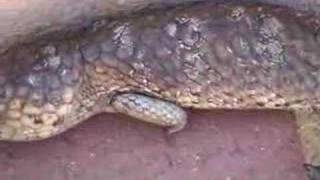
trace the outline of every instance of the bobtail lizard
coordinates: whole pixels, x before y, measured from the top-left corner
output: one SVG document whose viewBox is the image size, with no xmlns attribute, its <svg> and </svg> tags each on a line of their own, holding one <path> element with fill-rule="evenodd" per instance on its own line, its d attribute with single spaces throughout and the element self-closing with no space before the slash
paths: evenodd
<svg viewBox="0 0 320 180">
<path fill-rule="evenodd" d="M 107 112 L 120 112 L 141 120 L 169 128 L 170 133 L 183 129 L 188 117 L 183 108 L 218 109 L 281 109 L 295 112 L 306 156 L 306 161 L 314 165 L 320 165 L 320 111 L 320 47 L 319 18 L 281 7 L 262 5 L 245 5 L 225 4 L 216 6 L 209 3 L 193 6 L 139 14 L 135 16 L 125 17 L 111 23 L 100 21 L 76 34 L 69 36 L 57 33 L 41 38 L 37 41 L 13 47 L 1 56 L 0 77 L 0 139 L 8 141 L 27 141 L 44 139 L 60 133 L 98 113 Z"/>
</svg>

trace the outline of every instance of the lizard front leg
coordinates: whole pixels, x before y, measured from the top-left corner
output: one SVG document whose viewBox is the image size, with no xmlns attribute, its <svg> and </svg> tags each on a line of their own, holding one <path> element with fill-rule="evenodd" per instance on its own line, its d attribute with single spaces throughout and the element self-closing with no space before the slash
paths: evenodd
<svg viewBox="0 0 320 180">
<path fill-rule="evenodd" d="M 163 100 L 139 94 L 130 93 L 126 94 L 116 95 L 113 99 L 111 103 L 115 111 L 128 115 L 137 119 L 157 125 L 164 127 L 169 127 L 168 132 L 173 133 L 183 129 L 187 122 L 187 114 L 183 109 L 176 105 L 170 102 Z"/>
<path fill-rule="evenodd" d="M 298 126 L 298 132 L 300 136 L 302 145 L 303 152 L 305 157 L 306 164 L 305 166 L 308 172 L 310 179 L 319 179 L 320 177 L 320 110 L 318 109 L 307 109 L 303 110 L 296 110 L 295 113 L 296 118 Z"/>
</svg>

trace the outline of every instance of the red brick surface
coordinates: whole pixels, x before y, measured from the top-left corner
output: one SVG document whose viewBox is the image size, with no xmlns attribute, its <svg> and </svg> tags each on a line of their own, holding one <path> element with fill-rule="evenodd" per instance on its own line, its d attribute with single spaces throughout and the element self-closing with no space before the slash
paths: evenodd
<svg viewBox="0 0 320 180">
<path fill-rule="evenodd" d="M 0 180 L 131 180 L 246 180 L 305 180 L 304 171 L 301 164 L 302 158 L 293 121 L 293 117 L 286 113 L 276 112 L 221 112 L 215 112 L 197 111 L 190 114 L 190 122 L 184 131 L 168 137 L 165 132 L 159 128 L 135 121 L 129 121 L 128 117 L 113 115 L 104 115 L 98 116 L 64 134 L 45 141 L 28 143 L 0 143 Z"/>
</svg>

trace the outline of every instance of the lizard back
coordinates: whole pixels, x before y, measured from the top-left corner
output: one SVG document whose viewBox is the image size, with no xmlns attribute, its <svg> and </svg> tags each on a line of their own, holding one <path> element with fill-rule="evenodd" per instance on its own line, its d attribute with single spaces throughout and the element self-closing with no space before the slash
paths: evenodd
<svg viewBox="0 0 320 180">
<path fill-rule="evenodd" d="M 139 14 L 134 17 L 127 17 L 105 24 L 101 21 L 75 35 L 64 37 L 60 34 L 50 34 L 41 40 L 18 46 L 9 50 L 2 57 L 0 71 L 1 94 L 0 105 L 0 139 L 13 140 L 34 140 L 46 138 L 64 131 L 93 115 L 107 110 L 114 97 L 118 94 L 136 92 L 175 103 L 183 107 L 204 108 L 277 108 L 286 109 L 318 107 L 320 95 L 319 87 L 320 79 L 320 51 L 319 18 L 281 7 L 262 5 L 239 5 L 231 4 L 215 5 L 208 3 L 191 7 L 173 8 L 169 10 L 152 13 Z"/>
</svg>

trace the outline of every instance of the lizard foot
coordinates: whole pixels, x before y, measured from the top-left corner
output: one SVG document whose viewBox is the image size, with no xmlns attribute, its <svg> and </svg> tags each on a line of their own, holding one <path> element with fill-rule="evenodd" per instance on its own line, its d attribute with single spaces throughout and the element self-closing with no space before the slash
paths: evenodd
<svg viewBox="0 0 320 180">
<path fill-rule="evenodd" d="M 114 109 L 118 112 L 128 115 L 137 119 L 157 125 L 168 128 L 168 133 L 171 134 L 179 131 L 183 129 L 187 122 L 187 114 L 183 109 L 176 105 L 170 102 L 138 94 L 129 93 L 127 94 L 116 95 L 111 103 Z"/>
</svg>

